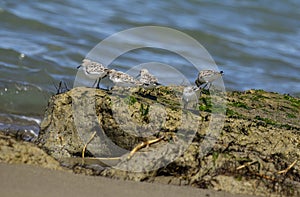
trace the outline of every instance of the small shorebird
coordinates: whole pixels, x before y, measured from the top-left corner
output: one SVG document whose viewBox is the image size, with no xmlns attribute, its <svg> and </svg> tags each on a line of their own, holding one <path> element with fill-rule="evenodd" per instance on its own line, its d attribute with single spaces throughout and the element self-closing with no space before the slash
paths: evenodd
<svg viewBox="0 0 300 197">
<path fill-rule="evenodd" d="M 188 86 L 184 88 L 183 93 L 183 97 L 184 101 L 188 102 L 192 100 L 195 96 L 195 93 L 200 90 L 200 88 L 196 86 Z"/>
<path fill-rule="evenodd" d="M 160 85 L 160 83 L 158 83 L 158 80 L 154 75 L 150 74 L 148 70 L 144 68 L 140 70 L 140 74 L 137 76 L 141 78 L 139 80 L 143 85 L 148 86 L 153 86 Z"/>
<path fill-rule="evenodd" d="M 82 63 L 81 65 L 76 68 L 78 68 L 82 67 L 84 72 L 86 76 L 92 79 L 94 79 L 96 80 L 92 87 L 94 87 L 96 83 L 97 84 L 96 88 L 99 88 L 99 86 L 101 79 L 102 79 L 108 75 L 108 73 L 109 69 L 104 67 L 102 64 L 94 61 L 92 61 L 88 59 L 83 59 Z"/>
<path fill-rule="evenodd" d="M 203 70 L 201 71 L 200 71 L 197 78 L 195 82 L 198 87 L 199 87 L 204 84 L 203 89 L 208 85 L 209 85 L 208 89 L 210 87 L 213 81 L 219 78 L 223 75 L 223 71 L 217 72 L 218 71 L 208 70 Z"/>
<path fill-rule="evenodd" d="M 197 94 L 196 96 L 197 91 L 200 91 L 200 95 L 201 94 L 200 87 L 194 86 L 188 86 L 184 88 L 183 93 L 184 108 L 186 108 L 188 104 L 188 103 L 193 102 L 197 102 Z"/>
<path fill-rule="evenodd" d="M 108 71 L 108 76 L 111 81 L 117 86 L 133 86 L 142 85 L 139 81 L 135 79 L 131 76 L 123 72 L 114 70 L 115 69 L 112 69 Z"/>
</svg>

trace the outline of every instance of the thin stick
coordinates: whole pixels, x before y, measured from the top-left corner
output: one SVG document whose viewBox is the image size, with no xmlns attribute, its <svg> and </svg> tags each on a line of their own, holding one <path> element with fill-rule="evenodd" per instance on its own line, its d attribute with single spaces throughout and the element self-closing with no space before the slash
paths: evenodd
<svg viewBox="0 0 300 197">
<path fill-rule="evenodd" d="M 139 150 L 150 145 L 158 142 L 164 139 L 165 136 L 162 136 L 162 137 L 151 140 L 150 140 L 143 142 L 142 142 L 139 144 L 134 148 L 133 148 L 129 154 L 128 159 L 129 159 Z"/>
<path fill-rule="evenodd" d="M 104 157 L 85 157 L 88 158 L 90 160 L 118 160 L 122 158 L 120 157 L 112 157 L 108 158 Z"/>
<path fill-rule="evenodd" d="M 297 163 L 297 159 L 289 166 L 287 166 L 289 167 L 284 170 L 277 172 L 279 174 L 285 174 Z"/>
<path fill-rule="evenodd" d="M 92 140 L 95 136 L 96 134 L 96 130 L 91 136 L 87 143 L 84 145 L 82 152 L 82 164 L 84 164 L 85 153 L 87 146 Z"/>
<path fill-rule="evenodd" d="M 256 161 L 251 161 L 253 162 L 249 162 L 236 168 L 236 170 L 239 170 L 246 167 L 254 164 L 258 162 Z"/>
<path fill-rule="evenodd" d="M 259 177 L 264 178 L 264 179 L 274 181 L 272 182 L 278 181 L 276 178 L 269 176 L 257 173 L 255 173 L 253 174 Z"/>
</svg>

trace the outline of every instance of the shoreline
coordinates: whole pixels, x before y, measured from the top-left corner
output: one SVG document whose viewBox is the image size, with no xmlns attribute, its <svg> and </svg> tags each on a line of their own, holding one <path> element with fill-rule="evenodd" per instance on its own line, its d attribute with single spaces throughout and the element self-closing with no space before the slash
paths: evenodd
<svg viewBox="0 0 300 197">
<path fill-rule="evenodd" d="M 220 196 L 225 197 L 250 197 L 250 195 L 235 195 L 224 192 L 204 189 L 200 189 L 186 186 L 177 186 L 152 183 L 145 183 L 129 181 L 124 181 L 98 176 L 87 176 L 78 174 L 74 174 L 64 171 L 47 169 L 36 166 L 13 164 L 8 164 L 0 163 L 0 176 L 3 181 L 0 182 L 0 193 L 2 197 L 11 196 L 20 196 L 24 197 L 41 196 L 45 197 L 56 196 L 74 197 L 75 196 L 93 196 L 122 197 L 126 196 L 139 197 L 167 196 L 178 197 L 187 196 L 191 197 L 195 196 L 200 197 L 216 197 Z"/>
</svg>

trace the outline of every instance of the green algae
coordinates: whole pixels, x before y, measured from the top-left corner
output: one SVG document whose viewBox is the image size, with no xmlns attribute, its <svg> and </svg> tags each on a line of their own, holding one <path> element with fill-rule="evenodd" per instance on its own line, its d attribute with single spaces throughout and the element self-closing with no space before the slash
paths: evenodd
<svg viewBox="0 0 300 197">
<path fill-rule="evenodd" d="M 259 116 L 256 116 L 255 119 L 258 120 L 264 121 L 266 123 L 272 125 L 276 125 L 276 122 L 268 118 L 264 118 Z"/>
<path fill-rule="evenodd" d="M 251 108 L 249 107 L 244 103 L 239 101 L 236 101 L 228 104 L 231 106 L 242 108 L 249 110 Z"/>
<path fill-rule="evenodd" d="M 201 114 L 188 111 L 199 120 L 198 129 L 190 147 L 172 163 L 156 171 L 143 173 L 126 172 L 113 168 L 105 169 L 100 175 L 111 177 L 130 180 L 155 182 L 160 175 L 167 179 L 169 184 L 190 185 L 201 188 L 208 188 L 229 191 L 233 188 L 227 184 L 234 182 L 236 192 L 250 193 L 264 196 L 274 194 L 288 194 L 299 195 L 299 189 L 292 183 L 297 182 L 300 175 L 298 163 L 285 175 L 278 175 L 277 171 L 285 169 L 292 162 L 299 157 L 299 124 L 297 120 L 299 116 L 297 106 L 298 100 L 289 96 L 266 92 L 262 90 L 252 90 L 245 92 L 228 92 L 226 99 L 227 103 L 226 116 L 223 129 L 219 130 L 214 142 L 211 146 L 209 152 L 205 153 L 203 143 L 212 137 L 206 132 L 211 120 L 210 112 L 225 110 L 217 103 L 213 103 L 215 96 L 205 92 L 199 97 L 198 108 Z M 144 132 L 148 126 L 149 120 L 155 120 L 152 128 L 160 128 L 159 133 L 152 132 L 154 138 L 164 133 L 172 133 L 180 139 L 185 137 L 189 129 L 182 133 L 177 133 L 181 124 L 188 127 L 188 121 L 182 121 L 182 115 L 187 111 L 181 107 L 180 93 L 183 89 L 166 87 L 157 87 L 152 89 L 137 88 L 130 91 L 130 96 L 118 99 L 125 103 L 125 107 L 117 107 L 115 114 L 120 117 L 120 122 L 116 122 L 112 112 L 111 106 L 107 104 L 107 96 L 101 90 L 97 91 L 105 96 L 99 96 L 97 108 L 99 112 L 98 117 L 101 121 L 103 130 L 107 133 L 114 143 L 129 150 L 146 138 L 139 139 L 134 135 L 129 135 L 119 126 L 127 125 L 126 129 L 137 128 L 137 132 Z M 64 117 L 73 117 L 67 113 L 68 105 L 59 105 L 59 99 L 64 102 L 64 98 L 58 97 L 53 110 L 49 110 L 49 118 L 53 120 L 44 122 L 52 126 L 42 127 L 42 139 L 47 142 L 47 137 L 55 137 L 59 136 L 53 133 L 57 132 L 61 134 L 66 133 L 62 139 L 66 139 L 77 135 L 66 131 L 71 125 L 66 125 L 69 121 L 61 120 L 61 112 L 65 113 Z M 140 151 L 154 150 L 167 144 L 176 144 L 176 138 L 168 137 L 166 140 Z M 162 105 L 165 112 L 165 116 L 161 111 L 153 110 L 155 105 Z M 57 144 L 58 149 L 48 151 L 59 151 L 68 148 L 67 144 L 61 147 Z M 136 165 L 144 165 L 145 161 L 137 161 Z M 246 165 L 240 171 L 236 168 L 242 165 Z M 259 182 L 259 190 L 253 191 Z M 77 94 L 82 89 L 77 89 L 73 94 Z M 92 150 L 91 143 L 86 150 Z M 47 136 L 46 131 L 53 134 Z M 253 165 L 246 166 L 252 161 Z M 82 148 L 82 142 L 78 146 Z M 129 121 L 134 118 L 134 122 Z"/>
</svg>

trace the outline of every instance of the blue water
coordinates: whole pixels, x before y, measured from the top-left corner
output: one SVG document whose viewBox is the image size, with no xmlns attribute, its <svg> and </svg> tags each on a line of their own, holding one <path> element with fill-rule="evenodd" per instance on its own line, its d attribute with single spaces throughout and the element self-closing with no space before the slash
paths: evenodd
<svg viewBox="0 0 300 197">
<path fill-rule="evenodd" d="M 101 41 L 115 33 L 131 28 L 151 25 L 169 27 L 183 32 L 194 38 L 203 45 L 215 61 L 218 66 L 225 74 L 223 79 L 227 90 L 234 90 L 261 89 L 300 96 L 300 1 L 295 0 L 277 1 L 266 0 L 262 1 L 239 1 L 235 0 L 213 1 L 129 1 L 122 0 L 112 1 L 103 1 L 89 0 L 80 2 L 74 0 L 58 1 L 0 0 L 0 100 L 0 112 L 10 114 L 23 114 L 33 116 L 41 116 L 47 104 L 48 98 L 56 92 L 55 87 L 62 79 L 71 89 L 77 72 L 76 68 L 92 48 Z M 156 61 L 179 68 L 192 84 L 197 74 L 189 63 L 179 56 L 167 51 L 154 49 L 141 49 L 123 55 L 109 66 L 125 71 L 141 63 Z M 130 39 L 147 41 L 147 33 Z M 160 72 L 158 76 L 163 77 L 164 73 Z M 184 49 L 188 51 L 194 49 Z"/>
</svg>

